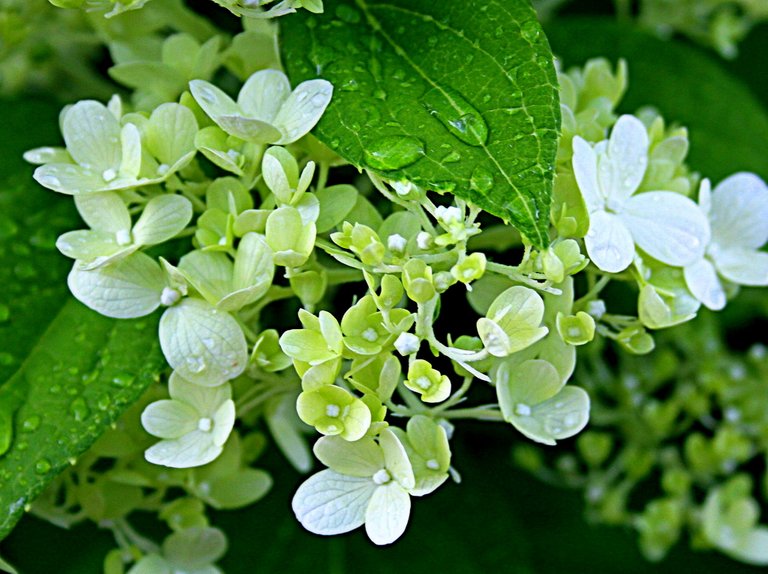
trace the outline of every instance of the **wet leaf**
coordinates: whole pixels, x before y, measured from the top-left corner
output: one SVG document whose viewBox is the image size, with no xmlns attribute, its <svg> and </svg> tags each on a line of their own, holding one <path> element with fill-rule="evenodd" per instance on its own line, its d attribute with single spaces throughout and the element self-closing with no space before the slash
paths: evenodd
<svg viewBox="0 0 768 574">
<path fill-rule="evenodd" d="M 392 180 L 409 180 L 429 189 L 451 192 L 516 225 L 535 245 L 546 246 L 553 165 L 560 117 L 556 82 L 549 45 L 527 0 L 466 1 L 447 4 L 421 0 L 394 0 L 386 3 L 367 0 L 328 0 L 324 15 L 298 14 L 281 22 L 284 61 L 293 84 L 319 76 L 334 83 L 334 98 L 313 133 L 329 147 L 356 166 L 370 170 Z"/>
</svg>

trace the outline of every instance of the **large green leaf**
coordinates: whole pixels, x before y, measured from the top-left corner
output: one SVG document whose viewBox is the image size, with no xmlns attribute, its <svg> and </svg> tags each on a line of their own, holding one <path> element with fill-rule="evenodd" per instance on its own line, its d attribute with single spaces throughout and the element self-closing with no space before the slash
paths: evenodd
<svg viewBox="0 0 768 574">
<path fill-rule="evenodd" d="M 334 83 L 334 98 L 314 132 L 322 141 L 354 165 L 395 180 L 408 179 L 427 188 L 454 193 L 511 222 L 535 244 L 546 246 L 551 188 L 559 118 L 557 85 L 549 46 L 528 0 L 495 0 L 448 2 L 425 0 L 327 0 L 323 16 L 307 14 L 293 16 L 281 22 L 284 63 L 294 84 L 318 76 Z"/>
<path fill-rule="evenodd" d="M 56 141 L 56 108 L 39 102 L 25 103 L 3 102 L 3 113 L 11 125 L 19 123 L 19 130 L 10 129 L 0 145 L 0 284 L 4 285 L 0 296 L 0 540 L 24 512 L 24 508 L 70 460 L 80 456 L 142 391 L 164 364 L 156 340 L 154 319 L 130 322 L 105 319 L 77 303 L 67 293 L 66 274 L 72 264 L 55 250 L 55 236 L 80 224 L 70 198 L 59 197 L 32 183 L 31 168 L 22 164 L 20 157 L 25 148 Z"/>
<path fill-rule="evenodd" d="M 629 90 L 620 106 L 623 111 L 633 112 L 642 106 L 651 105 L 659 109 L 666 119 L 689 127 L 691 143 L 689 159 L 691 166 L 715 182 L 738 170 L 748 170 L 768 177 L 768 116 L 765 109 L 750 90 L 710 55 L 697 48 L 685 44 L 663 41 L 632 26 L 605 19 L 562 19 L 549 24 L 547 33 L 555 51 L 562 59 L 565 66 L 580 65 L 589 58 L 604 57 L 613 60 L 626 58 L 629 71 Z"/>
</svg>

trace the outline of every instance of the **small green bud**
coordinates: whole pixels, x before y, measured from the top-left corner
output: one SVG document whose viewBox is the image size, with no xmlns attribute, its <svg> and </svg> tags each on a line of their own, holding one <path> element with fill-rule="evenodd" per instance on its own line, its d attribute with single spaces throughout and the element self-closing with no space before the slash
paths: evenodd
<svg viewBox="0 0 768 574">
<path fill-rule="evenodd" d="M 566 315 L 559 311 L 556 317 L 556 326 L 559 334 L 563 341 L 571 345 L 578 346 L 586 344 L 593 340 L 595 332 L 595 322 L 592 316 L 580 310 L 576 315 Z"/>
<path fill-rule="evenodd" d="M 594 431 L 589 431 L 580 435 L 577 439 L 577 447 L 582 457 L 589 466 L 598 467 L 604 463 L 610 454 L 613 447 L 613 439 L 611 435 L 607 433 Z"/>
<path fill-rule="evenodd" d="M 432 270 L 422 259 L 412 259 L 403 266 L 402 275 L 402 281 L 406 292 L 409 298 L 417 303 L 425 303 L 433 298 L 437 292 L 433 283 Z"/>
<path fill-rule="evenodd" d="M 313 249 L 316 235 L 316 228 L 314 222 L 305 225 L 298 210 L 293 207 L 282 207 L 272 212 L 267 219 L 266 230 L 266 241 L 273 251 L 275 264 L 288 267 L 298 267 L 306 262 Z"/>
<path fill-rule="evenodd" d="M 481 278 L 485 272 L 486 264 L 486 258 L 484 254 L 480 252 L 476 252 L 464 258 L 452 267 L 450 272 L 455 279 L 467 285 L 473 281 Z"/>
<path fill-rule="evenodd" d="M 305 391 L 300 394 L 297 401 L 297 411 L 302 421 L 316 428 L 321 434 L 331 436 L 337 435 L 348 441 L 356 441 L 365 435 L 371 423 L 371 411 L 362 401 L 347 391 L 336 386 L 328 385 L 313 391 Z"/>
<path fill-rule="evenodd" d="M 405 382 L 406 387 L 419 394 L 424 402 L 433 403 L 441 402 L 449 397 L 451 389 L 451 384 L 449 378 L 438 371 L 432 368 L 431 364 L 425 360 L 417 359 L 409 367 L 407 380 Z"/>
<path fill-rule="evenodd" d="M 649 353 L 656 347 L 652 336 L 646 332 L 644 328 L 639 326 L 626 328 L 618 334 L 617 341 L 624 349 L 633 354 L 642 355 Z"/>
</svg>

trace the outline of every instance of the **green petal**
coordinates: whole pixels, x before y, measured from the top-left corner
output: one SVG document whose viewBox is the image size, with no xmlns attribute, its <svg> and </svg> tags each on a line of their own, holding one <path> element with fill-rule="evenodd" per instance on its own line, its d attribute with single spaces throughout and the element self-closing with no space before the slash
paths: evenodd
<svg viewBox="0 0 768 574">
<path fill-rule="evenodd" d="M 188 571 L 202 568 L 211 564 L 223 557 L 227 548 L 226 538 L 220 530 L 212 527 L 197 527 L 186 529 L 172 534 L 163 542 L 163 553 L 176 569 Z"/>
<path fill-rule="evenodd" d="M 234 265 L 226 254 L 219 252 L 195 250 L 189 253 L 181 258 L 178 268 L 189 283 L 213 306 L 232 291 L 232 279 L 234 271 Z"/>
<path fill-rule="evenodd" d="M 225 170 L 240 176 L 244 174 L 240 160 L 243 158 L 239 151 L 230 147 L 227 141 L 229 136 L 223 130 L 216 126 L 210 126 L 202 129 L 196 134 L 194 142 L 196 148 L 200 151 L 212 162 L 219 167 Z"/>
<path fill-rule="evenodd" d="M 384 458 L 382 449 L 371 438 L 364 438 L 354 442 L 350 442 L 335 436 L 326 436 L 320 438 L 313 447 L 314 454 L 321 462 L 335 472 L 349 476 L 370 478 L 385 466 Z"/>
<path fill-rule="evenodd" d="M 319 191 L 315 195 L 319 201 L 319 214 L 316 224 L 318 233 L 323 233 L 329 231 L 334 228 L 342 222 L 352 209 L 357 199 L 358 191 L 354 186 L 343 184 L 327 187 Z"/>
<path fill-rule="evenodd" d="M 175 370 L 171 375 L 169 381 L 169 394 L 173 400 L 187 404 L 195 410 L 198 418 L 205 416 L 213 418 L 220 406 L 232 398 L 232 392 L 231 385 L 226 383 L 216 386 L 202 386 L 186 380 Z"/>
<path fill-rule="evenodd" d="M 242 110 L 249 116 L 269 123 L 273 122 L 280 108 L 291 92 L 289 80 L 283 72 L 266 68 L 251 75 L 242 87 L 238 96 L 238 103 Z"/>
<path fill-rule="evenodd" d="M 265 153 L 262 160 L 262 175 L 266 184 L 276 197 L 280 203 L 289 203 L 294 190 L 297 188 L 299 179 L 298 165 L 293 155 L 284 148 L 280 147 L 270 147 Z"/>
<path fill-rule="evenodd" d="M 214 414 L 212 418 L 213 420 L 213 427 L 211 433 L 214 444 L 221 446 L 225 444 L 234 426 L 236 418 L 235 403 L 231 399 L 224 402 Z"/>
<path fill-rule="evenodd" d="M 299 430 L 303 426 L 296 412 L 294 395 L 286 394 L 282 397 L 276 397 L 268 403 L 265 414 L 265 421 L 274 440 L 279 449 L 297 471 L 307 474 L 314 464 L 305 437 Z"/>
<path fill-rule="evenodd" d="M 131 229 L 131 216 L 123 200 L 117 193 L 109 191 L 102 193 L 96 193 L 75 196 L 75 204 L 80 215 L 90 228 L 111 233 Z"/>
<path fill-rule="evenodd" d="M 160 400 L 149 404 L 141 414 L 142 425 L 149 434 L 164 439 L 176 439 L 196 429 L 199 417 L 198 413 L 192 406 L 176 400 Z"/>
<path fill-rule="evenodd" d="M 365 521 L 367 507 L 377 487 L 371 479 L 343 475 L 330 470 L 324 470 L 312 476 L 299 487 L 292 501 L 292 508 L 299 522 L 308 530 L 316 534 L 331 535 L 348 532 L 362 525 Z"/>
<path fill-rule="evenodd" d="M 162 556 L 150 554 L 145 556 L 130 569 L 127 574 L 174 574 L 170 565 Z"/>
<path fill-rule="evenodd" d="M 533 407 L 531 415 L 527 416 L 514 416 L 510 422 L 521 432 L 532 440 L 545 444 L 554 445 L 557 440 L 568 438 L 580 432 L 588 422 L 590 405 L 587 393 L 582 388 L 571 386 L 566 386 L 554 397 Z"/>
<path fill-rule="evenodd" d="M 243 140 L 262 144 L 275 143 L 280 137 L 280 131 L 270 124 L 263 121 L 245 117 L 241 115 L 220 115 L 215 118 L 216 123 L 225 131 L 230 134 Z"/>
<path fill-rule="evenodd" d="M 290 357 L 313 365 L 317 365 L 325 362 L 335 357 L 337 354 L 329 348 L 328 344 L 322 334 L 315 331 L 311 331 L 306 329 L 295 329 L 284 332 L 280 339 L 280 346 L 284 353 Z"/>
<path fill-rule="evenodd" d="M 273 482 L 269 474 L 263 470 L 247 468 L 241 470 L 236 473 L 210 482 L 203 497 L 207 503 L 217 509 L 234 509 L 246 507 L 261 499 L 271 489 Z"/>
<path fill-rule="evenodd" d="M 105 106 L 98 102 L 91 100 L 85 100 L 77 103 L 70 108 L 63 117 L 62 126 L 62 132 L 69 154 L 79 164 L 90 169 L 99 174 L 110 169 L 117 173 L 120 167 L 122 156 L 120 142 L 120 126 L 117 120 Z"/>
<path fill-rule="evenodd" d="M 563 388 L 564 384 L 555 368 L 548 362 L 541 360 L 528 360 L 519 365 L 503 362 L 498 369 L 496 379 L 497 392 L 501 409 L 506 419 L 510 420 L 516 413 L 519 405 L 524 405 L 530 408 L 553 397 Z"/>
<path fill-rule="evenodd" d="M 68 278 L 68 285 L 74 296 L 89 307 L 106 316 L 117 318 L 133 318 L 147 315 L 159 307 L 161 294 L 165 284 L 164 276 L 159 264 L 150 257 L 142 253 L 134 253 L 114 265 L 91 270 L 84 270 L 80 264 L 75 264 Z"/>
<path fill-rule="evenodd" d="M 167 103 L 159 106 L 153 111 L 146 128 L 146 137 L 147 147 L 151 154 L 166 166 L 166 173 L 180 169 L 183 165 L 178 165 L 181 160 L 195 151 L 195 138 L 198 128 L 197 122 L 192 111 L 185 106 L 174 103 Z"/>
<path fill-rule="evenodd" d="M 237 310 L 260 299 L 271 286 L 275 270 L 272 251 L 266 242 L 264 236 L 254 233 L 246 233 L 240 241 L 234 264 L 232 279 L 232 287 L 233 291 L 221 300 L 218 305 L 222 310 Z"/>
<path fill-rule="evenodd" d="M 134 180 L 138 178 L 141 168 L 142 152 L 141 139 L 141 135 L 138 128 L 134 124 L 128 123 L 121 129 L 121 161 L 119 175 L 124 178 Z"/>
<path fill-rule="evenodd" d="M 365 514 L 365 526 L 367 535 L 371 541 L 378 545 L 384 545 L 393 543 L 403 534 L 407 525 L 410 513 L 411 502 L 408 494 L 397 482 L 391 482 L 377 487 L 371 498 Z"/>
<path fill-rule="evenodd" d="M 192 219 L 193 211 L 191 202 L 185 197 L 178 195 L 161 195 L 150 200 L 145 207 L 133 230 L 134 241 L 140 245 L 154 245 L 162 243 L 171 239 L 180 233 Z"/>
<path fill-rule="evenodd" d="M 161 347 L 168 362 L 182 377 L 193 383 L 205 386 L 216 386 L 241 374 L 248 362 L 247 346 L 244 334 L 236 321 L 228 314 L 217 310 L 211 305 L 200 299 L 186 298 L 176 305 L 167 309 L 160 321 L 159 332 Z"/>
<path fill-rule="evenodd" d="M 51 163 L 72 163 L 72 158 L 66 150 L 65 148 L 47 146 L 32 149 L 24 152 L 23 157 L 25 161 L 37 165 L 41 165 Z"/>
</svg>

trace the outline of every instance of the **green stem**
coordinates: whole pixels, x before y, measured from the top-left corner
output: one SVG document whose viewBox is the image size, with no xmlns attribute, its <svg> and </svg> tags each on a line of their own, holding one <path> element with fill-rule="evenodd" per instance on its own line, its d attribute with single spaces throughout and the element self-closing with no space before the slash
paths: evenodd
<svg viewBox="0 0 768 574">
<path fill-rule="evenodd" d="M 449 399 L 440 405 L 432 409 L 431 411 L 433 415 L 438 415 L 461 401 L 466 393 L 469 389 L 475 377 L 468 376 L 470 377 L 465 377 L 462 385 Z"/>
<path fill-rule="evenodd" d="M 474 407 L 476 408 L 458 409 L 451 410 L 441 413 L 440 417 L 447 419 L 474 419 L 488 421 L 503 421 L 504 417 L 501 411 L 484 407 Z"/>
</svg>

